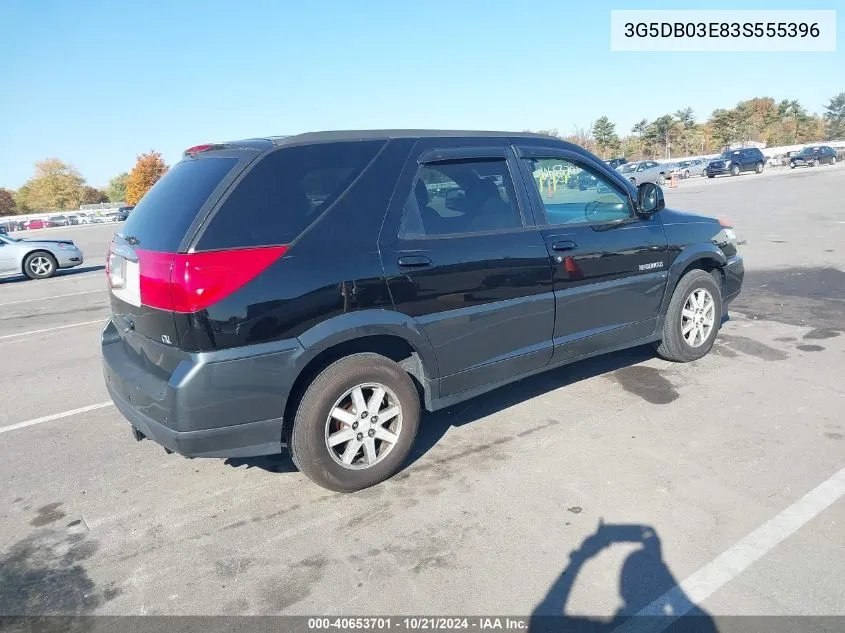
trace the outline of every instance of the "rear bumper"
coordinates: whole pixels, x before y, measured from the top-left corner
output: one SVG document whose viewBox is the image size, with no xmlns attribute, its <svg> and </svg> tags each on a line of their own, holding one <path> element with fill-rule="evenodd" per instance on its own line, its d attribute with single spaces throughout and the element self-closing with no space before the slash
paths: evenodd
<svg viewBox="0 0 845 633">
<path fill-rule="evenodd" d="M 103 371 L 109 393 L 119 411 L 141 433 L 169 450 L 190 457 L 243 457 L 279 453 L 282 449 L 282 418 L 288 394 L 296 377 L 295 362 L 302 350 L 296 339 L 246 348 L 207 353 L 191 354 L 145 339 L 142 347 L 134 341 L 123 340 L 110 320 L 102 335 Z"/>
</svg>

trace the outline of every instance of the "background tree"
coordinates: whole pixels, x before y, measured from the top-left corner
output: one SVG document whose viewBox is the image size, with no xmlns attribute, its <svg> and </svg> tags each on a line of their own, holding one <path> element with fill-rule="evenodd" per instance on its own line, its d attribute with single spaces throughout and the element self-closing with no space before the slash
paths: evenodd
<svg viewBox="0 0 845 633">
<path fill-rule="evenodd" d="M 25 193 L 25 207 L 35 210 L 50 210 L 57 209 L 62 210 L 78 208 L 82 195 L 82 187 L 85 183 L 84 179 L 75 168 L 55 158 L 51 158 L 35 163 L 35 176 L 24 185 Z"/>
<path fill-rule="evenodd" d="M 594 137 L 596 145 L 601 154 L 601 158 L 607 158 L 606 154 L 608 150 L 617 150 L 620 146 L 620 140 L 616 132 L 614 123 L 609 120 L 605 115 L 596 120 L 592 127 L 592 136 Z"/>
<path fill-rule="evenodd" d="M 29 188 L 28 184 L 24 184 L 18 189 L 13 194 L 15 205 L 18 213 L 24 213 L 31 210 L 28 203 L 29 192 Z"/>
<path fill-rule="evenodd" d="M 106 190 L 109 201 L 114 203 L 126 201 L 126 187 L 129 176 L 129 172 L 122 172 L 110 180 Z"/>
<path fill-rule="evenodd" d="M 736 126 L 735 115 L 733 111 L 722 109 L 718 109 L 713 112 L 710 121 L 713 139 L 718 146 L 719 150 L 725 149 L 733 143 L 736 137 Z"/>
<path fill-rule="evenodd" d="M 7 215 L 13 215 L 16 213 L 15 208 L 16 204 L 12 192 L 4 188 L 0 188 L 0 216 Z"/>
<path fill-rule="evenodd" d="M 87 185 L 82 186 L 81 204 L 93 204 L 109 202 L 109 198 L 104 191 L 102 191 L 94 187 Z"/>
<path fill-rule="evenodd" d="M 842 138 L 845 138 L 845 92 L 842 92 L 830 99 L 828 104 L 824 106 L 825 112 L 823 116 L 827 124 L 827 135 L 830 140 Z"/>
<path fill-rule="evenodd" d="M 168 167 L 163 160 L 160 153 L 155 151 L 150 151 L 149 153 L 138 155 L 136 163 L 128 177 L 126 185 L 126 204 L 135 205 L 143 196 L 166 172 Z"/>
</svg>

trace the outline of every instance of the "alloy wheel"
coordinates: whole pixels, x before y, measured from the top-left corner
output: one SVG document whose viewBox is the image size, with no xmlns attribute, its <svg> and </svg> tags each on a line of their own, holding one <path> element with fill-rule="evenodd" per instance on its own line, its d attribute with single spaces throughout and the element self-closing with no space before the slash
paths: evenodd
<svg viewBox="0 0 845 633">
<path fill-rule="evenodd" d="M 715 303 L 709 291 L 703 288 L 699 288 L 692 291 L 683 306 L 682 315 L 681 332 L 686 343 L 691 347 L 695 348 L 699 347 L 709 338 L 715 323 Z"/>
<path fill-rule="evenodd" d="M 397 443 L 402 429 L 402 409 L 396 394 L 386 386 L 378 383 L 365 383 L 354 387 L 343 394 L 335 403 L 331 409 L 325 424 L 325 439 L 326 447 L 333 460 L 345 468 L 356 470 L 369 468 L 382 461 Z"/>
<path fill-rule="evenodd" d="M 33 274 L 40 277 L 49 274 L 52 269 L 52 262 L 45 256 L 37 256 L 32 259 L 29 264 L 29 268 Z"/>
</svg>

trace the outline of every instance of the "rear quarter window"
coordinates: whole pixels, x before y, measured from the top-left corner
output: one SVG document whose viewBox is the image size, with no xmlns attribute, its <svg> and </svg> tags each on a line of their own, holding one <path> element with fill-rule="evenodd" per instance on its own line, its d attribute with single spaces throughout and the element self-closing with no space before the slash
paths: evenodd
<svg viewBox="0 0 845 633">
<path fill-rule="evenodd" d="M 176 252 L 185 235 L 200 209 L 212 193 L 239 161 L 234 158 L 220 158 L 204 157 L 197 159 L 186 159 L 174 165 L 140 200 L 126 220 L 123 230 L 124 236 L 135 238 L 138 248 L 161 252 Z"/>
<path fill-rule="evenodd" d="M 201 251 L 281 245 L 291 243 L 349 188 L 383 147 L 386 141 L 374 140 L 305 145 L 278 149 L 259 160 L 243 177 L 224 200 L 199 239 L 196 250 Z"/>
</svg>

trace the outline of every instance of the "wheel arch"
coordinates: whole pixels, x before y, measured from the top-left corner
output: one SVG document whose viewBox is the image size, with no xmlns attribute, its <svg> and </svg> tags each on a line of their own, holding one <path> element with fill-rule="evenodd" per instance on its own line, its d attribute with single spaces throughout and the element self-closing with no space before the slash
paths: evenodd
<svg viewBox="0 0 845 633">
<path fill-rule="evenodd" d="M 26 276 L 26 271 L 25 266 L 27 261 L 32 255 L 39 254 L 43 254 L 49 256 L 55 264 L 55 267 L 58 268 L 58 259 L 52 252 L 42 247 L 36 247 L 22 255 L 20 261 L 20 272 Z"/>
<path fill-rule="evenodd" d="M 727 262 L 726 257 L 715 244 L 702 244 L 687 248 L 679 254 L 670 267 L 666 288 L 660 308 L 660 316 L 664 318 L 671 298 L 679 281 L 690 271 L 696 269 L 710 273 L 722 288 L 724 281 L 724 274 L 723 269 Z"/>
<path fill-rule="evenodd" d="M 355 353 L 370 352 L 380 354 L 396 362 L 410 375 L 418 390 L 421 402 L 428 406 L 432 398 L 436 397 L 433 390 L 438 374 L 436 357 L 427 337 L 412 317 L 398 312 L 386 310 L 364 310 L 334 317 L 315 326 L 298 337 L 303 350 L 297 363 L 299 367 L 285 403 L 284 420 L 286 428 L 293 421 L 299 402 L 307 388 L 320 372 L 337 360 Z"/>
</svg>

